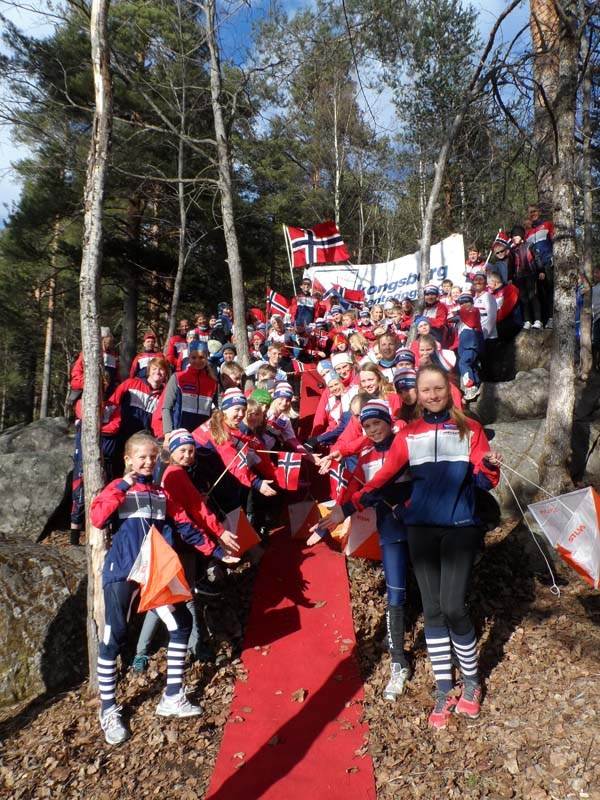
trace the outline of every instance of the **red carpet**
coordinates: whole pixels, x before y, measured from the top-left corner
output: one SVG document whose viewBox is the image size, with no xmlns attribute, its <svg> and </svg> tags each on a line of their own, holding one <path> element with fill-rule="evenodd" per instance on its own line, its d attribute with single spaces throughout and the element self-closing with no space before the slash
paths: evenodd
<svg viewBox="0 0 600 800">
<path fill-rule="evenodd" d="M 371 758 L 355 753 L 363 748 L 368 727 L 359 722 L 362 710 L 363 688 L 359 671 L 344 557 L 323 545 L 303 550 L 303 543 L 281 535 L 273 538 L 260 566 L 242 659 L 248 676 L 247 682 L 238 680 L 227 725 L 206 800 L 322 800 L 376 800 Z"/>
</svg>

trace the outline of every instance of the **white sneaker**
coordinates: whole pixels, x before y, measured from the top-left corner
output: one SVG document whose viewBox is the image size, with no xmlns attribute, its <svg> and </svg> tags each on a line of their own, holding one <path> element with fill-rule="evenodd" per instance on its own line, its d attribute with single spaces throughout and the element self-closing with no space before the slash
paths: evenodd
<svg viewBox="0 0 600 800">
<path fill-rule="evenodd" d="M 525 321 L 523 325 L 523 330 L 530 330 L 532 326 L 530 322 L 529 321 Z"/>
<path fill-rule="evenodd" d="M 553 329 L 553 318 L 549 318 L 546 324 L 546 329 Z"/>
<path fill-rule="evenodd" d="M 125 742 L 130 736 L 129 732 L 122 722 L 120 713 L 122 710 L 122 706 L 113 705 L 105 711 L 100 713 L 99 717 L 102 730 L 104 731 L 105 739 L 108 744 L 115 745 Z"/>
<path fill-rule="evenodd" d="M 398 697 L 402 695 L 404 691 L 406 683 L 411 678 L 411 672 L 408 667 L 404 667 L 398 663 L 391 663 L 391 674 L 390 679 L 383 691 L 383 698 L 386 700 L 390 700 L 394 701 Z"/>
<path fill-rule="evenodd" d="M 481 388 L 480 386 L 475 386 L 475 385 L 464 390 L 464 400 L 469 401 L 474 400 L 480 394 Z"/>
<path fill-rule="evenodd" d="M 156 714 L 160 716 L 169 717 L 177 717 L 181 718 L 188 717 L 197 716 L 203 713 L 203 707 L 190 703 L 186 696 L 185 692 L 182 688 L 177 695 L 168 696 L 164 692 L 156 709 Z"/>
<path fill-rule="evenodd" d="M 540 320 L 536 320 L 532 325 L 533 329 L 543 329 L 543 324 Z"/>
</svg>

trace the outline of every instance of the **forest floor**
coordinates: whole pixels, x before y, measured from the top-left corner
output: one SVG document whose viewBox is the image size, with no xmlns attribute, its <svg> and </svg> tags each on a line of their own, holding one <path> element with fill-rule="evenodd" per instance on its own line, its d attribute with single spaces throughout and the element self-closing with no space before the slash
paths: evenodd
<svg viewBox="0 0 600 800">
<path fill-rule="evenodd" d="M 364 715 L 370 726 L 368 749 L 374 760 L 378 800 L 473 798 L 539 800 L 600 799 L 600 597 L 575 574 L 561 569 L 561 597 L 554 596 L 538 562 L 531 558 L 527 533 L 510 521 L 486 537 L 486 549 L 476 569 L 469 603 L 480 637 L 480 661 L 487 691 L 480 720 L 453 719 L 446 731 L 434 732 L 427 727 L 432 685 L 414 584 L 409 589 L 411 599 L 407 639 L 415 674 L 404 697 L 393 704 L 380 699 L 389 669 L 385 650 L 384 583 L 380 564 L 352 559 L 348 561 L 356 634 L 366 693 Z M 201 700 L 206 712 L 199 720 L 163 720 L 153 713 L 164 684 L 164 649 L 152 658 L 149 670 L 141 676 L 126 671 L 120 683 L 120 700 L 128 712 L 133 738 L 118 749 L 107 746 L 98 727 L 96 699 L 87 695 L 86 685 L 6 713 L 0 722 L 0 797 L 6 800 L 37 798 L 103 800 L 159 798 L 166 800 L 199 800 L 205 796 L 227 718 L 236 678 L 244 679 L 244 668 L 238 658 L 251 599 L 255 567 L 249 566 L 229 576 L 224 597 L 206 606 L 205 619 L 223 663 L 192 665 L 186 680 L 195 689 L 191 700 Z"/>
</svg>

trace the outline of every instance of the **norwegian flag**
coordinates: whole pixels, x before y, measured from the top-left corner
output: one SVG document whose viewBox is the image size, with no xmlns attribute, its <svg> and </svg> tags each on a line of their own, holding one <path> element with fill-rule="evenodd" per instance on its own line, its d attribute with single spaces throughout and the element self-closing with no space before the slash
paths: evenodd
<svg viewBox="0 0 600 800">
<path fill-rule="evenodd" d="M 313 292 L 320 292 L 321 294 L 325 294 L 326 290 L 324 285 L 321 283 L 317 277 L 313 277 L 312 282 L 312 286 Z M 310 277 L 307 272 L 303 277 Z"/>
<path fill-rule="evenodd" d="M 361 306 L 364 304 L 365 298 L 365 294 L 364 290 L 360 290 L 350 289 L 344 287 L 340 287 L 339 290 L 340 297 L 345 300 L 352 305 Z"/>
<path fill-rule="evenodd" d="M 243 470 L 247 469 L 249 465 L 247 456 L 243 448 L 238 451 L 237 460 L 238 458 L 238 468 Z"/>
<path fill-rule="evenodd" d="M 349 471 L 338 461 L 333 461 L 329 470 L 331 492 L 332 498 L 337 502 L 345 489 L 347 488 L 349 481 Z"/>
<path fill-rule="evenodd" d="M 292 262 L 294 267 L 304 267 L 316 264 L 324 264 L 348 261 L 350 256 L 337 227 L 333 221 L 327 221 L 314 226 L 312 229 L 304 229 L 286 226 L 287 235 L 289 240 L 292 253 Z"/>
<path fill-rule="evenodd" d="M 346 288 L 334 283 L 329 290 L 325 293 L 323 298 L 324 300 L 334 296 L 338 297 L 340 301 L 340 305 L 345 309 L 347 309 L 351 306 L 363 306 L 365 299 L 365 294 L 364 290 L 356 290 Z"/>
<path fill-rule="evenodd" d="M 291 491 L 297 491 L 299 484 L 300 470 L 302 457 L 302 453 L 289 452 L 278 454 L 278 465 L 276 470 L 277 482 L 281 487 Z"/>
<path fill-rule="evenodd" d="M 289 301 L 282 295 L 271 289 L 267 289 L 266 309 L 267 315 L 269 317 L 276 313 L 281 315 L 285 315 L 288 312 L 290 305 Z"/>
</svg>

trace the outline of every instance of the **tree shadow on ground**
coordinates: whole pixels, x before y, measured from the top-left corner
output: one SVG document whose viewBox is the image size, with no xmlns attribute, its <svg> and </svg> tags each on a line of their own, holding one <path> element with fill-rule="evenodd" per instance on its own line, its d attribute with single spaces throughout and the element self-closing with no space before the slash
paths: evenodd
<svg viewBox="0 0 600 800">
<path fill-rule="evenodd" d="M 536 598 L 536 574 L 546 568 L 541 557 L 536 561 L 525 545 L 525 537 L 530 535 L 524 526 L 517 525 L 508 535 L 495 541 L 491 540 L 484 549 L 481 559 L 475 567 L 469 599 L 471 614 L 478 636 L 487 629 L 480 648 L 479 664 L 482 677 L 487 679 L 504 657 L 505 646 L 514 632 L 526 617 L 534 614 L 539 621 L 553 615 L 554 611 L 543 611 L 533 608 Z"/>
</svg>

